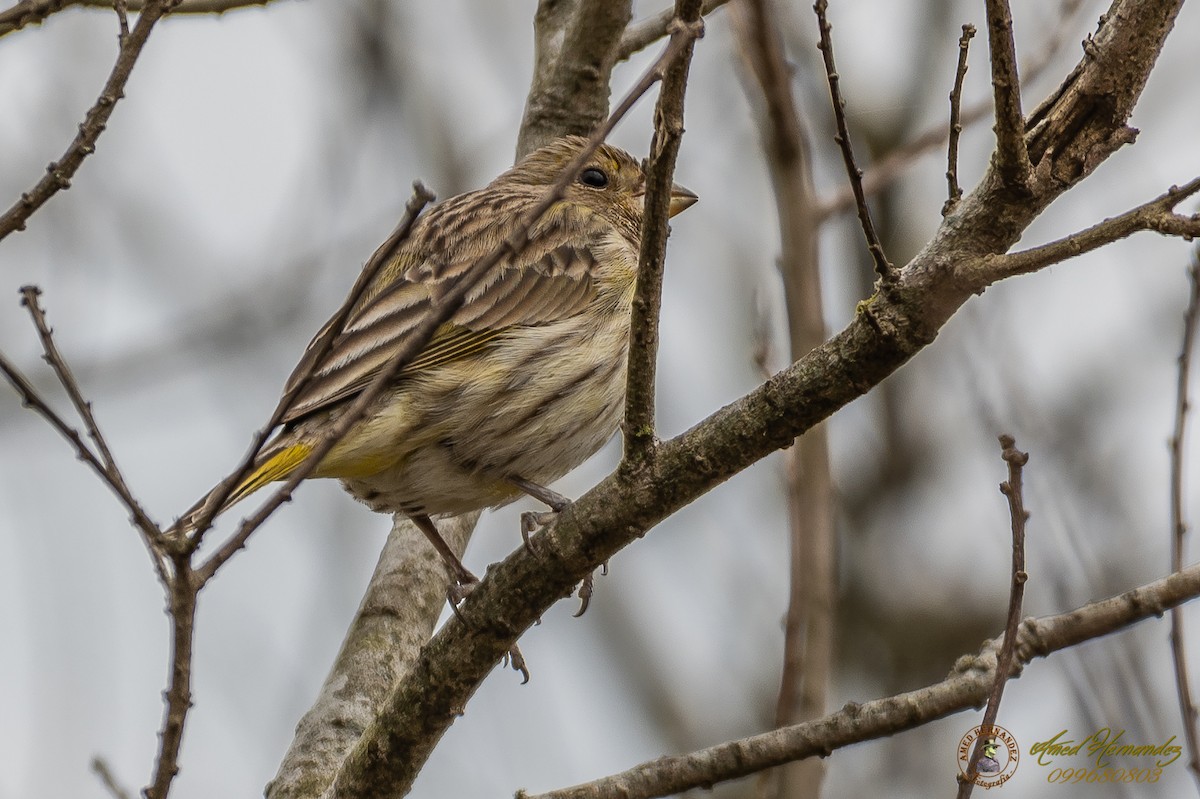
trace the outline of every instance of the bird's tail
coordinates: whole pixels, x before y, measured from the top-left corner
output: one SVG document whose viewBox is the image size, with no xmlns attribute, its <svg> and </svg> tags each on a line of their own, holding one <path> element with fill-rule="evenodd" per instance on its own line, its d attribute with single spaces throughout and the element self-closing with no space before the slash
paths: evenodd
<svg viewBox="0 0 1200 799">
<path fill-rule="evenodd" d="M 261 455 L 251 472 L 221 501 L 219 506 L 212 510 L 221 495 L 225 493 L 224 482 L 215 487 L 185 513 L 175 525 L 175 529 L 187 533 L 196 529 L 198 521 L 207 514 L 211 520 L 245 498 L 272 482 L 286 479 L 306 459 L 313 449 L 309 444 L 298 443 L 289 445 Z"/>
</svg>

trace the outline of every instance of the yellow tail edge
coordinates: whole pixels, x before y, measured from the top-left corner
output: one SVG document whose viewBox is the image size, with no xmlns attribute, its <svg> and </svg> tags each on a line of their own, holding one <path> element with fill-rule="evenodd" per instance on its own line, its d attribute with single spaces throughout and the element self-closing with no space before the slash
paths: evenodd
<svg viewBox="0 0 1200 799">
<path fill-rule="evenodd" d="M 223 511 L 271 482 L 284 479 L 309 456 L 313 448 L 306 444 L 296 444 L 285 448 L 269 457 L 262 463 L 236 487 L 222 506 Z"/>
</svg>

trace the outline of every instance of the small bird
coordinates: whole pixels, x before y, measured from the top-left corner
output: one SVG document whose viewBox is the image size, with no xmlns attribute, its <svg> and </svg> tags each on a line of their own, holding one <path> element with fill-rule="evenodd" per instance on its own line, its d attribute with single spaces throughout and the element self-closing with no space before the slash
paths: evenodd
<svg viewBox="0 0 1200 799">
<path fill-rule="evenodd" d="M 468 293 L 461 307 L 408 363 L 362 419 L 323 458 L 310 476 L 340 479 L 350 493 L 376 511 L 405 514 L 422 530 L 441 555 L 459 587 L 477 581 L 443 541 L 432 519 L 505 504 L 527 493 L 559 511 L 568 501 L 545 487 L 593 455 L 615 432 L 623 414 L 630 322 L 644 206 L 645 176 L 639 163 L 625 151 L 603 143 L 580 170 L 563 195 L 531 229 L 527 248 L 500 263 Z M 315 337 L 284 388 L 285 399 L 305 373 L 310 376 L 285 407 L 279 431 L 258 457 L 250 474 L 231 492 L 218 513 L 271 482 L 285 479 L 305 460 L 323 434 L 405 344 L 444 290 L 506 240 L 588 142 L 570 135 L 534 151 L 482 189 L 433 205 L 367 286 L 327 351 L 313 363 Z M 676 184 L 669 200 L 671 216 L 695 204 L 698 196 Z M 209 503 L 215 489 L 182 519 L 184 529 Z"/>
</svg>

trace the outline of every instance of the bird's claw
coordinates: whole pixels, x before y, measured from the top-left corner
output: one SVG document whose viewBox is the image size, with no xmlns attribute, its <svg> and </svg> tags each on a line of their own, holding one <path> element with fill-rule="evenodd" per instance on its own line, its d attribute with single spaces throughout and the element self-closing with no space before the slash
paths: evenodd
<svg viewBox="0 0 1200 799">
<path fill-rule="evenodd" d="M 594 588 L 594 573 L 588 573 L 581 582 L 577 593 L 580 603 L 579 609 L 573 616 L 577 618 L 582 616 L 588 609 Z M 608 571 L 608 565 L 606 561 L 601 567 L 601 574 L 607 575 Z"/>
<path fill-rule="evenodd" d="M 558 511 L 553 510 L 542 512 L 529 511 L 521 513 L 521 534 L 526 549 L 535 556 L 541 555 L 533 541 L 531 536 L 550 524 L 558 516 Z"/>
<path fill-rule="evenodd" d="M 506 666 L 511 666 L 512 669 L 521 673 L 523 677 L 521 684 L 523 685 L 529 682 L 530 677 L 530 673 L 524 658 L 515 642 L 509 649 L 504 656 L 504 662 Z"/>
</svg>

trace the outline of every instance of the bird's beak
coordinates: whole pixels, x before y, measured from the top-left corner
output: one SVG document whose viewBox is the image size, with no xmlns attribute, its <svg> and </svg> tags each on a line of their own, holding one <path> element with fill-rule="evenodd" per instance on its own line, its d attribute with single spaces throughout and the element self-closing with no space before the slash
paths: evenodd
<svg viewBox="0 0 1200 799">
<path fill-rule="evenodd" d="M 669 208 L 669 215 L 671 218 L 690 207 L 698 201 L 698 195 L 688 189 L 683 187 L 676 183 L 672 187 Z"/>
</svg>

